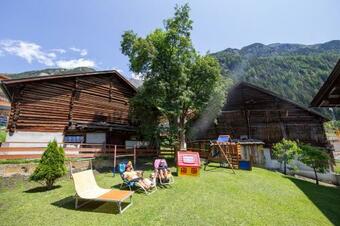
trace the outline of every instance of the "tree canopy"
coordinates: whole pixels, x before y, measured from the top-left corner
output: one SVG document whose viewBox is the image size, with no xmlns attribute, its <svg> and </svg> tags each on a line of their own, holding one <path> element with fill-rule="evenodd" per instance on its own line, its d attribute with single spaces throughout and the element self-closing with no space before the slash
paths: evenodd
<svg viewBox="0 0 340 226">
<path fill-rule="evenodd" d="M 310 144 L 303 144 L 299 145 L 302 151 L 300 157 L 299 155 L 299 160 L 305 164 L 313 168 L 315 174 L 316 184 L 320 184 L 319 183 L 317 172 L 324 173 L 329 167 L 329 160 L 330 158 L 325 149 L 309 145 Z"/>
<path fill-rule="evenodd" d="M 301 150 L 296 141 L 285 139 L 281 139 L 283 140 L 273 145 L 273 154 L 277 157 L 279 162 L 284 163 L 284 174 L 286 174 L 287 170 L 287 164 L 288 164 L 296 157 L 301 153 Z"/>
<path fill-rule="evenodd" d="M 190 7 L 187 4 L 183 6 L 176 6 L 174 16 L 164 21 L 164 29 L 156 29 L 144 38 L 139 36 L 132 31 L 128 31 L 123 34 L 121 44 L 122 53 L 129 56 L 130 68 L 134 73 L 138 73 L 143 77 L 144 81 L 143 85 L 135 98 L 132 99 L 132 110 L 139 113 L 135 114 L 139 122 L 144 125 L 148 122 L 155 122 L 148 125 L 149 129 L 154 128 L 163 120 L 163 125 L 167 125 L 168 135 L 174 137 L 175 144 L 179 144 L 180 148 L 185 148 L 185 136 L 188 128 L 189 122 L 207 108 L 209 103 L 213 97 L 216 104 L 222 105 L 224 98 L 224 93 L 218 96 L 224 88 L 223 84 L 225 83 L 221 75 L 221 70 L 218 62 L 212 57 L 208 55 L 202 56 L 194 49 L 191 39 L 192 21 L 189 16 Z"/>
</svg>

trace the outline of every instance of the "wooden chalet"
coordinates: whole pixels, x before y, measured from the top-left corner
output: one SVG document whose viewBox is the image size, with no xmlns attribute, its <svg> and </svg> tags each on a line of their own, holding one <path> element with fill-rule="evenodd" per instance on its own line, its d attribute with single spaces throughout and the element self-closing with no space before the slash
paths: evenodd
<svg viewBox="0 0 340 226">
<path fill-rule="evenodd" d="M 101 71 L 85 73 L 56 75 L 5 80 L 2 81 L 2 89 L 11 103 L 11 110 L 8 125 L 9 136 L 7 138 L 7 143 L 43 142 L 47 142 L 52 139 L 56 139 L 58 142 L 81 143 L 122 144 L 127 140 L 131 139 L 135 134 L 135 127 L 130 123 L 129 116 L 129 98 L 133 97 L 136 93 L 135 87 L 119 73 L 114 70 L 110 71 Z"/>
<path fill-rule="evenodd" d="M 310 105 L 312 107 L 339 107 L 340 105 L 340 60 L 339 60 L 331 73 L 328 78 L 315 96 Z"/>
<path fill-rule="evenodd" d="M 5 94 L 0 90 L 0 124 L 2 124 L 2 121 L 7 121 L 7 117 L 8 117 L 11 107 L 10 103 L 7 98 Z M 0 81 L 5 80 L 10 78 L 6 76 L 6 75 L 0 74 Z"/>
<path fill-rule="evenodd" d="M 215 139 L 222 134 L 229 134 L 232 138 L 237 139 L 243 138 L 263 141 L 267 147 L 271 147 L 272 144 L 278 142 L 284 138 L 297 140 L 319 146 L 326 147 L 328 143 L 323 125 L 324 122 L 329 120 L 318 112 L 314 111 L 292 101 L 279 96 L 272 92 L 245 82 L 241 82 L 233 87 L 229 92 L 226 103 L 223 108 L 221 113 L 212 125 L 206 130 L 199 135 L 199 139 L 205 140 L 208 139 Z"/>
</svg>

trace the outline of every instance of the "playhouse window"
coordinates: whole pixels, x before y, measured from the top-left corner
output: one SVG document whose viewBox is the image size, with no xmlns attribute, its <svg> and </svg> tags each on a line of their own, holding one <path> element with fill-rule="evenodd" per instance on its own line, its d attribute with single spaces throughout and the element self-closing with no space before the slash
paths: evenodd
<svg viewBox="0 0 340 226">
<path fill-rule="evenodd" d="M 191 164 L 195 163 L 195 159 L 194 156 L 184 155 L 183 156 L 183 163 Z"/>
</svg>

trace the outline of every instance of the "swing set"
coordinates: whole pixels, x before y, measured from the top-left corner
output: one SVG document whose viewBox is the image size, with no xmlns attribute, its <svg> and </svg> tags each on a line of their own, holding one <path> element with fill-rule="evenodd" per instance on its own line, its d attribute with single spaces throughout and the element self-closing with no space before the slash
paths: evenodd
<svg viewBox="0 0 340 226">
<path fill-rule="evenodd" d="M 208 156 L 204 165 L 204 171 L 208 167 L 211 162 L 218 163 L 220 163 L 220 167 L 227 168 L 231 168 L 231 169 L 235 175 L 236 174 L 235 170 L 233 170 L 239 168 L 240 152 L 240 145 L 236 143 L 232 142 L 229 135 L 220 135 L 216 141 L 210 141 L 210 152 Z"/>
</svg>

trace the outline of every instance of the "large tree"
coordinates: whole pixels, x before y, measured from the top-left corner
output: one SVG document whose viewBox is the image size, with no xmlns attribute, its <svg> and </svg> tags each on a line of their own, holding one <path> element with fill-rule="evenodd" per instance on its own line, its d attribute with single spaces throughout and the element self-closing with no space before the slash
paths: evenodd
<svg viewBox="0 0 340 226">
<path fill-rule="evenodd" d="M 223 86 L 224 81 L 221 75 L 221 70 L 217 61 L 208 55 L 202 56 L 194 49 L 191 39 L 192 21 L 189 16 L 189 6 L 187 4 L 183 6 L 175 6 L 175 16 L 164 21 L 164 29 L 156 29 L 144 38 L 138 36 L 132 31 L 128 31 L 123 34 L 121 45 L 122 53 L 128 56 L 130 63 L 130 68 L 133 72 L 141 75 L 144 80 L 143 86 L 132 102 L 137 102 L 136 104 L 132 104 L 137 112 L 141 112 L 140 117 L 142 122 L 147 122 L 146 118 L 141 118 L 141 116 L 149 118 L 153 116 L 157 124 L 161 118 L 167 119 L 169 132 L 168 135 L 174 137 L 175 145 L 181 149 L 186 149 L 186 134 L 190 120 L 197 117 L 200 113 L 204 111 L 212 101 L 216 104 L 222 105 L 224 98 Z"/>
</svg>

